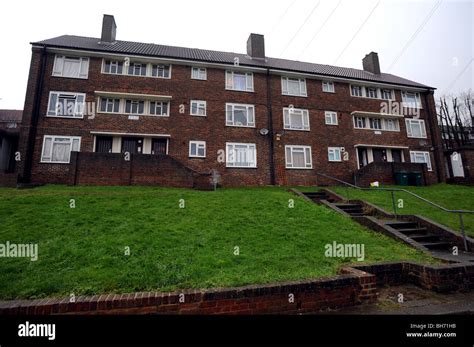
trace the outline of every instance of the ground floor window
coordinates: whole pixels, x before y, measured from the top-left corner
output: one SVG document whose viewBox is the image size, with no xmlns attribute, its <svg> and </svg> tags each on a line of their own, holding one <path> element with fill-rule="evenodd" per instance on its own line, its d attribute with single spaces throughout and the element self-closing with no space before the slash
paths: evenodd
<svg viewBox="0 0 474 347">
<path fill-rule="evenodd" d="M 71 151 L 79 151 L 81 138 L 79 137 L 55 136 L 46 135 L 44 138 L 42 151 L 41 162 L 60 163 L 70 163 L 70 155 Z"/>
<path fill-rule="evenodd" d="M 337 162 L 341 161 L 341 148 L 339 147 L 329 147 L 328 150 L 328 160 L 333 162 Z"/>
<path fill-rule="evenodd" d="M 256 155 L 256 144 L 238 143 L 226 143 L 226 167 L 254 168 L 257 166 Z"/>
<path fill-rule="evenodd" d="M 312 165 L 311 146 L 298 146 L 285 146 L 285 154 L 286 168 L 303 169 L 312 169 Z"/>
<path fill-rule="evenodd" d="M 410 151 L 410 159 L 412 163 L 426 163 L 429 171 L 432 171 L 432 169 L 430 157 L 429 152 L 417 151 Z"/>
<path fill-rule="evenodd" d="M 204 158 L 206 157 L 206 142 L 204 141 L 190 141 L 189 144 L 189 157 L 193 157 Z"/>
</svg>

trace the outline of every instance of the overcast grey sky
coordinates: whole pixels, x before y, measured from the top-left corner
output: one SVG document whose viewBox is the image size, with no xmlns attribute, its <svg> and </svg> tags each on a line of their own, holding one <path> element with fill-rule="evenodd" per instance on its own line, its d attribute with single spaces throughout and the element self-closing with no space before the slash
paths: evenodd
<svg viewBox="0 0 474 347">
<path fill-rule="evenodd" d="M 56 0 L 30 1 L 2 1 L 0 15 L 0 27 L 2 50 L 0 57 L 0 108 L 23 108 L 31 51 L 31 42 L 67 34 L 99 38 L 103 13 L 114 15 L 117 23 L 117 39 L 243 53 L 250 32 L 265 34 L 266 56 L 357 68 L 361 68 L 363 56 L 371 51 L 378 51 L 382 71 L 391 73 L 438 88 L 437 94 L 463 91 L 474 87 L 473 65 L 474 47 L 474 6 L 471 0 L 420 0 L 416 1 L 374 0 L 359 1 L 347 0 L 186 0 L 158 1 L 85 0 L 78 2 Z"/>
</svg>

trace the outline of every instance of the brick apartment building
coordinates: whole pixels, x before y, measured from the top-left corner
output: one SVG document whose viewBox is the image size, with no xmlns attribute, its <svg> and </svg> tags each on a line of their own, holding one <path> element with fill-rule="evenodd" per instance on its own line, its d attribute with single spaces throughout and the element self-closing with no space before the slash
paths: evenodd
<svg viewBox="0 0 474 347">
<path fill-rule="evenodd" d="M 327 174 L 346 181 L 367 184 L 371 179 L 391 183 L 395 171 L 414 171 L 423 173 L 424 184 L 444 181 L 441 139 L 436 121 L 433 88 L 391 74 L 381 73 L 377 54 L 372 52 L 363 59 L 363 70 L 322 65 L 265 57 L 264 36 L 251 33 L 247 43 L 247 55 L 115 40 L 116 24 L 113 16 L 104 15 L 101 39 L 66 35 L 32 44 L 32 55 L 20 141 L 20 152 L 25 154 L 16 169 L 21 183 L 107 184 L 156 184 L 180 186 L 194 186 L 208 183 L 213 172 L 223 186 L 254 185 L 311 185 L 325 182 L 317 173 Z M 396 103 L 406 107 L 396 113 Z M 388 112 L 382 105 L 389 104 Z"/>
</svg>

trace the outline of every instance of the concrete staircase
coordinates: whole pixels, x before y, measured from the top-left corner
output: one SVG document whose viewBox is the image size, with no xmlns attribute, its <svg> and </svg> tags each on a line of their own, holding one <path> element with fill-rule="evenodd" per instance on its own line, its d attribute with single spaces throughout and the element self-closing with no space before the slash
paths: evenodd
<svg viewBox="0 0 474 347">
<path fill-rule="evenodd" d="M 421 216 L 410 215 L 396 216 L 374 205 L 362 200 L 347 200 L 326 188 L 321 190 L 309 192 L 300 192 L 296 190 L 291 190 L 295 193 L 315 203 L 328 207 L 370 229 L 384 234 L 392 238 L 396 239 L 424 252 L 430 253 L 431 256 L 449 262 L 474 263 L 474 239 L 467 237 L 468 241 L 469 251 L 464 251 L 464 245 L 462 237 L 456 232 L 428 219 Z M 458 254 L 454 255 L 453 252 L 455 246 L 458 250 Z"/>
</svg>

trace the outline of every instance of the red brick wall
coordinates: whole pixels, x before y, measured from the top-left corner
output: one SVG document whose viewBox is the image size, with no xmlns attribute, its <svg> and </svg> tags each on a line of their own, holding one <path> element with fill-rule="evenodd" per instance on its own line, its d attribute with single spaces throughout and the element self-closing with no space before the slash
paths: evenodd
<svg viewBox="0 0 474 347">
<path fill-rule="evenodd" d="M 185 290 L 181 292 L 166 293 L 154 292 L 123 294 L 113 294 L 88 297 L 78 297 L 74 303 L 69 302 L 69 297 L 63 300 L 49 299 L 29 301 L 16 301 L 0 303 L 0 314 L 53 314 L 64 313 L 87 314 L 146 314 L 150 313 L 167 314 L 284 314 L 313 313 L 318 311 L 374 302 L 377 297 L 376 276 L 353 269 L 347 269 L 344 275 L 313 280 L 264 285 L 258 285 L 235 288 L 202 290 Z M 289 299 L 293 294 L 293 300 Z"/>
<path fill-rule="evenodd" d="M 267 104 L 267 78 L 265 73 L 254 72 L 254 93 L 225 90 L 225 69 L 208 68 L 206 81 L 190 80 L 190 65 L 172 65 L 172 79 L 109 75 L 100 73 L 102 58 L 90 58 L 89 78 L 85 80 L 55 77 L 51 77 L 54 55 L 50 54 L 47 58 L 46 71 L 41 102 L 40 116 L 33 157 L 32 177 L 34 182 L 63 183 L 67 175 L 67 168 L 57 164 L 40 164 L 40 154 L 44 134 L 81 136 L 81 151 L 90 152 L 93 148 L 93 131 L 170 134 L 169 154 L 187 166 L 201 172 L 208 172 L 214 169 L 220 172 L 223 186 L 256 185 L 271 184 L 271 162 L 270 145 L 271 135 L 263 136 L 258 133 L 261 128 L 269 128 Z M 322 93 L 321 80 L 307 79 L 308 97 L 281 96 L 281 83 L 280 76 L 271 75 L 270 80 L 273 126 L 275 133 L 283 130 L 283 107 L 293 104 L 297 108 L 309 109 L 311 132 L 286 130 L 280 141 L 275 141 L 275 175 L 277 184 L 299 184 L 308 185 L 317 183 L 315 172 L 322 172 L 352 182 L 353 172 L 357 169 L 355 144 L 407 146 L 415 150 L 429 150 L 432 136 L 427 123 L 427 145 L 420 144 L 420 139 L 407 139 L 404 121 L 400 123 L 400 132 L 385 132 L 381 135 L 375 135 L 373 131 L 354 129 L 351 112 L 357 110 L 380 112 L 380 100 L 351 97 L 348 83 L 335 82 L 336 93 Z M 63 91 L 86 92 L 88 102 L 97 101 L 93 91 L 102 90 L 120 92 L 167 95 L 172 96 L 170 117 L 159 117 L 141 116 L 139 121 L 129 120 L 126 115 L 97 114 L 94 119 L 65 119 L 45 117 L 49 94 L 51 90 Z M 257 169 L 228 168 L 217 160 L 219 150 L 225 150 L 225 142 L 257 143 Z M 256 128 L 225 127 L 225 102 L 254 104 L 256 111 Z M 26 135 L 33 110 L 33 102 L 40 61 L 40 53 L 34 49 L 26 98 L 20 150 L 26 154 Z M 313 170 L 285 169 L 285 159 L 284 146 L 289 144 L 300 145 L 310 145 L 312 149 Z M 327 162 L 327 146 L 345 147 L 349 154 L 349 161 L 335 163 Z M 208 158 L 188 158 L 188 143 L 192 140 L 206 141 Z M 191 99 L 207 100 L 207 117 L 189 116 L 189 103 Z M 338 111 L 338 126 L 324 125 L 324 110 Z M 426 107 L 434 107 L 430 101 L 427 105 L 422 97 L 423 108 L 421 118 L 427 118 Z M 428 174 L 435 181 L 437 172 L 436 161 L 432 158 L 433 171 Z M 179 113 L 179 104 L 184 104 L 187 110 L 183 115 Z M 401 101 L 400 91 L 396 89 L 396 101 Z M 408 150 L 404 160 L 409 161 Z M 432 101 L 432 94 L 427 98 Z"/>
<path fill-rule="evenodd" d="M 71 164 L 64 166 L 69 168 L 67 175 L 67 183 L 71 184 L 86 185 L 155 185 L 192 188 L 196 186 L 204 188 L 209 188 L 209 176 L 205 174 L 202 175 L 182 165 L 183 164 L 171 157 L 166 155 L 131 155 L 129 161 L 125 160 L 123 155 L 118 153 L 103 153 L 73 152 L 71 158 Z M 203 176 L 199 182 L 195 182 L 200 176 Z M 207 187 L 205 182 L 207 177 Z"/>
</svg>

